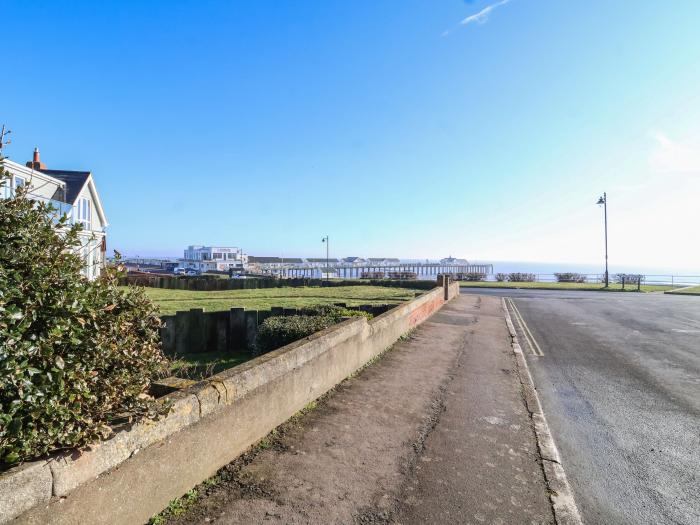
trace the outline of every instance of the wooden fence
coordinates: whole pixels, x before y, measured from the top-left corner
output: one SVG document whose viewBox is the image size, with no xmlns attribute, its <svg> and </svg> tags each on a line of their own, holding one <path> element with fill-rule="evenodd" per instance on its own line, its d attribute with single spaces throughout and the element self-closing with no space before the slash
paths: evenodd
<svg viewBox="0 0 700 525">
<path fill-rule="evenodd" d="M 162 316 L 165 325 L 161 328 L 161 338 L 164 352 L 171 356 L 189 353 L 198 353 L 216 351 L 224 351 L 234 353 L 245 352 L 251 349 L 256 337 L 258 326 L 267 318 L 271 316 L 301 315 L 309 312 L 305 309 L 273 307 L 269 310 L 246 310 L 242 308 L 232 308 L 228 311 L 206 312 L 202 309 L 192 309 L 188 311 L 179 311 L 174 315 Z M 353 310 L 366 311 L 376 316 L 385 312 L 397 305 L 367 305 L 348 307 L 341 303 L 337 305 Z"/>
</svg>

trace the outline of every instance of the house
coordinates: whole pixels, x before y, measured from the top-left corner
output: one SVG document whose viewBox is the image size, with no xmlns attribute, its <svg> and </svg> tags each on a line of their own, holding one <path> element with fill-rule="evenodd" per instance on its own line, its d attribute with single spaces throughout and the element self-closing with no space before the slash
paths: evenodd
<svg viewBox="0 0 700 525">
<path fill-rule="evenodd" d="M 55 208 L 57 214 L 67 216 L 69 225 L 80 224 L 84 227 L 79 236 L 81 244 L 79 252 L 84 261 L 83 274 L 90 279 L 98 278 L 105 263 L 106 243 L 106 235 L 105 230 L 108 224 L 92 174 L 88 171 L 80 171 L 48 169 L 40 159 L 39 149 L 35 148 L 32 160 L 23 165 L 5 158 L 0 160 L 0 166 L 10 174 L 10 180 L 0 185 L 0 198 L 10 198 L 17 188 L 25 185 L 29 187 L 27 196 L 33 200 L 50 204 Z"/>
<path fill-rule="evenodd" d="M 270 273 L 275 274 L 279 273 L 283 268 L 302 267 L 304 263 L 301 258 L 287 257 L 264 257 L 250 256 L 248 259 L 248 271 L 255 273 Z"/>
<path fill-rule="evenodd" d="M 367 262 L 365 259 L 358 257 L 346 257 L 342 259 L 342 263 L 346 265 L 350 265 L 357 266 L 363 265 Z"/>
<path fill-rule="evenodd" d="M 305 260 L 307 264 L 306 266 L 315 268 L 323 266 L 328 266 L 335 265 L 339 264 L 339 260 L 336 258 L 306 258 Z"/>
<path fill-rule="evenodd" d="M 280 268 L 286 266 L 299 266 L 303 264 L 302 258 L 261 257 L 251 256 L 248 259 L 250 265 L 258 265 L 267 269 L 274 268 Z"/>
<path fill-rule="evenodd" d="M 397 258 L 369 258 L 368 261 L 369 264 L 378 266 L 391 265 L 399 264 L 400 260 Z"/>
<path fill-rule="evenodd" d="M 186 269 L 194 269 L 201 272 L 214 271 L 242 271 L 248 266 L 248 257 L 239 247 L 220 247 L 212 246 L 190 245 L 184 251 L 184 258 L 179 261 L 179 268 Z"/>
<path fill-rule="evenodd" d="M 320 278 L 323 279 L 328 279 L 337 278 L 338 276 L 338 272 L 336 268 L 332 267 L 321 267 L 319 268 L 320 274 Z"/>
</svg>

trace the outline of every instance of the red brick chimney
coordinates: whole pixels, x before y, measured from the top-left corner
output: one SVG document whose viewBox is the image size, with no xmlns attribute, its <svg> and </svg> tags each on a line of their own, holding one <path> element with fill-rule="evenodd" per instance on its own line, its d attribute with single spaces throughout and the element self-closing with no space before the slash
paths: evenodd
<svg viewBox="0 0 700 525">
<path fill-rule="evenodd" d="M 34 148 L 33 160 L 26 163 L 26 166 L 36 170 L 40 170 L 47 169 L 46 165 L 40 161 L 40 153 L 38 148 Z"/>
</svg>

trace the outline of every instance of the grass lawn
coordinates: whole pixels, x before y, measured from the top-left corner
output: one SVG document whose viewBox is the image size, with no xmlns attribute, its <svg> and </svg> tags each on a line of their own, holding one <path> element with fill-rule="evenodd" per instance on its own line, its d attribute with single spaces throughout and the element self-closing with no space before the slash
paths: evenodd
<svg viewBox="0 0 700 525">
<path fill-rule="evenodd" d="M 695 294 L 700 295 L 700 286 L 694 286 L 692 287 L 685 288 L 679 289 L 674 289 L 672 293 L 675 294 Z"/>
<path fill-rule="evenodd" d="M 343 287 L 298 287 L 217 291 L 206 292 L 200 291 L 175 290 L 145 287 L 146 294 L 160 307 L 162 315 L 173 314 L 177 311 L 195 308 L 202 308 L 206 311 L 221 311 L 236 307 L 263 310 L 275 306 L 291 308 L 322 304 L 345 303 L 350 306 L 365 304 L 396 304 L 412 299 L 423 290 L 418 289 L 372 286 L 347 286 Z"/>
<path fill-rule="evenodd" d="M 623 291 L 620 284 L 611 283 L 608 289 L 605 289 L 604 285 L 599 283 L 569 283 L 547 282 L 481 282 L 461 281 L 460 285 L 466 287 L 502 288 L 531 289 L 568 290 L 605 291 Z M 673 286 L 661 285 L 643 285 L 641 287 L 641 292 L 653 292 L 671 290 Z M 636 285 L 626 285 L 624 291 L 637 291 Z"/>
<path fill-rule="evenodd" d="M 173 376 L 186 379 L 201 380 L 205 378 L 229 368 L 239 365 L 253 358 L 250 353 L 238 353 L 222 352 L 211 352 L 184 354 L 172 358 L 170 372 Z"/>
</svg>

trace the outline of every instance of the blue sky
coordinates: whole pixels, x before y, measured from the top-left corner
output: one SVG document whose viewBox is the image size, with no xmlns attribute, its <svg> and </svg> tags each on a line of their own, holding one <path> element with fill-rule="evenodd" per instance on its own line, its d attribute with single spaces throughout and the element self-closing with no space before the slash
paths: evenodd
<svg viewBox="0 0 700 525">
<path fill-rule="evenodd" d="M 3 0 L 3 84 L 0 119 L 14 131 L 8 156 L 24 162 L 38 145 L 48 167 L 92 170 L 109 218 L 108 245 L 131 255 L 180 255 L 186 244 L 235 245 L 255 255 L 318 256 L 324 253 L 321 236 L 330 235 L 333 255 L 440 257 L 450 254 L 471 259 L 594 262 L 602 259 L 602 212 L 594 203 L 604 190 L 610 195 L 610 254 L 612 263 L 700 270 L 700 40 L 697 36 L 700 3 L 694 1 L 656 2 L 397 0 L 335 1 L 45 1 Z"/>
</svg>

